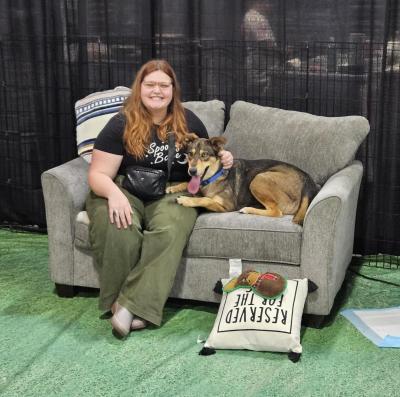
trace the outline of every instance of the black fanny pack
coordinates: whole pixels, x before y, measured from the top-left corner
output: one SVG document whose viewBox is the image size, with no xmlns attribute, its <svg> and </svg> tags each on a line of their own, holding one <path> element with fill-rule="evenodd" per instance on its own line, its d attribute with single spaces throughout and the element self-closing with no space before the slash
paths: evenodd
<svg viewBox="0 0 400 397">
<path fill-rule="evenodd" d="M 168 175 L 162 170 L 154 169 L 146 167 L 133 165 L 126 167 L 126 173 L 122 185 L 122 187 L 130 192 L 130 193 L 144 201 L 156 200 L 162 198 L 165 194 L 167 183 L 170 177 L 172 162 L 175 152 L 175 144 L 174 133 L 172 132 L 168 134 Z"/>
</svg>

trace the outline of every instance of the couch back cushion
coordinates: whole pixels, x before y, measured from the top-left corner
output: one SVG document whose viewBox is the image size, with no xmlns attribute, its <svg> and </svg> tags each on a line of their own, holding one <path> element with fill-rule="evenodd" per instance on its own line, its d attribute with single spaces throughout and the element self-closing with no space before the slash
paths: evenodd
<svg viewBox="0 0 400 397">
<path fill-rule="evenodd" d="M 75 112 L 77 123 L 77 127 L 76 134 L 78 155 L 90 163 L 94 142 L 100 132 L 107 123 L 121 108 L 126 98 L 130 95 L 131 91 L 128 87 L 119 86 L 113 89 L 93 93 L 77 101 L 75 105 Z M 224 132 L 225 106 L 223 101 L 213 100 L 206 102 L 196 101 L 182 103 L 185 107 L 193 111 L 203 122 L 210 136 L 220 135 Z"/>
<path fill-rule="evenodd" d="M 224 102 L 217 100 L 211 100 L 206 102 L 198 101 L 194 101 L 184 102 L 183 105 L 186 108 L 190 110 L 198 116 L 205 126 L 210 137 L 217 136 L 221 135 L 224 131 L 225 111 L 225 106 Z"/>
<path fill-rule="evenodd" d="M 267 158 L 286 162 L 295 165 L 309 174 L 318 184 L 322 184 L 333 174 L 343 168 L 353 160 L 357 150 L 369 131 L 369 123 L 367 119 L 361 116 L 327 117 L 313 115 L 306 113 L 261 106 L 241 101 L 237 101 L 231 106 L 230 119 L 224 135 L 227 139 L 226 149 L 231 151 L 238 158 L 254 159 Z"/>
</svg>

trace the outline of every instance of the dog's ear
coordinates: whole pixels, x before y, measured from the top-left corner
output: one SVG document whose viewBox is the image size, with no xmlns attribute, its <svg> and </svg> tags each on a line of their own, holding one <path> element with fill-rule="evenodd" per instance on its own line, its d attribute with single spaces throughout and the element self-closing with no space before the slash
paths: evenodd
<svg viewBox="0 0 400 397">
<path fill-rule="evenodd" d="M 183 140 L 182 144 L 185 149 L 190 143 L 191 143 L 195 140 L 199 138 L 198 137 L 195 133 L 189 133 L 187 134 L 186 134 Z"/>
<path fill-rule="evenodd" d="M 223 148 L 226 142 L 227 141 L 225 137 L 219 136 L 217 137 L 213 137 L 209 139 L 209 141 L 215 152 L 215 153 L 219 153 Z"/>
</svg>

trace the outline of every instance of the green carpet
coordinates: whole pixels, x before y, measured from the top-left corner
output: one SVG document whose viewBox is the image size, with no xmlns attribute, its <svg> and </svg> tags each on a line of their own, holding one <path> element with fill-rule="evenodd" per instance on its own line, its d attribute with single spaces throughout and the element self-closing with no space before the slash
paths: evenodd
<svg viewBox="0 0 400 397">
<path fill-rule="evenodd" d="M 71 299 L 58 298 L 48 277 L 47 258 L 47 236 L 0 230 L 0 395 L 8 396 L 247 396 L 400 396 L 400 349 L 380 349 L 358 332 L 337 310 L 344 308 L 390 307 L 400 305 L 400 288 L 365 279 L 349 271 L 335 312 L 328 326 L 321 330 L 305 328 L 302 335 L 303 354 L 300 362 L 293 364 L 285 354 L 244 351 L 219 351 L 213 356 L 198 356 L 202 345 L 196 343 L 198 336 L 206 337 L 211 330 L 217 310 L 216 306 L 171 302 L 166 306 L 164 322 L 160 328 L 153 327 L 134 333 L 124 342 L 112 337 L 109 321 L 99 319 L 96 296 L 88 294 Z M 356 269 L 366 275 L 400 283 L 400 271 L 361 266 Z"/>
</svg>

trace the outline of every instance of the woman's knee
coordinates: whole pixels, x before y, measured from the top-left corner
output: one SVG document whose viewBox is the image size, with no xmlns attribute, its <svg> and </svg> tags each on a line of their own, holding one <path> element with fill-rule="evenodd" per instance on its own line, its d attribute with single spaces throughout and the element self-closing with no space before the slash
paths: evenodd
<svg viewBox="0 0 400 397">
<path fill-rule="evenodd" d="M 117 228 L 116 224 L 110 222 L 108 211 L 108 207 L 104 207 L 100 206 L 102 207 L 97 207 L 94 213 L 90 219 L 89 229 L 91 236 L 91 240 L 99 237 L 103 239 L 111 238 L 116 241 L 120 240 L 121 242 L 125 240 L 131 241 L 133 239 L 142 238 L 142 229 L 139 220 L 132 216 L 132 224 L 126 228 L 122 227 L 121 228 Z"/>
<path fill-rule="evenodd" d="M 187 241 L 192 231 L 194 225 L 194 221 L 188 222 L 187 218 L 183 223 L 182 220 L 176 219 L 171 219 L 166 223 L 157 224 L 151 231 L 158 233 L 162 233 L 164 241 L 169 241 L 169 243 L 173 243 L 175 241 L 179 240 L 183 241 Z"/>
<path fill-rule="evenodd" d="M 108 228 L 109 221 L 108 216 L 108 210 L 106 206 L 97 206 L 97 207 L 88 211 L 89 223 L 89 229 L 91 236 L 99 234 L 101 235 L 105 235 Z"/>
<path fill-rule="evenodd" d="M 171 233 L 176 234 L 186 234 L 190 233 L 192 229 L 197 218 L 197 210 L 193 208 L 184 207 L 179 205 L 175 205 L 162 212 L 157 212 L 156 214 L 152 214 L 151 218 L 148 221 L 148 226 L 149 230 L 163 229 L 167 230 Z"/>
</svg>

